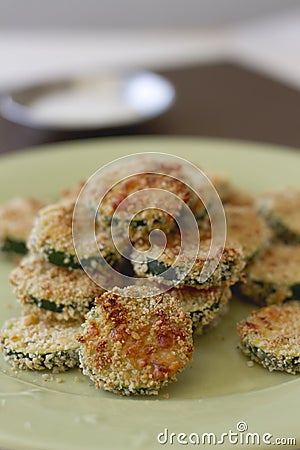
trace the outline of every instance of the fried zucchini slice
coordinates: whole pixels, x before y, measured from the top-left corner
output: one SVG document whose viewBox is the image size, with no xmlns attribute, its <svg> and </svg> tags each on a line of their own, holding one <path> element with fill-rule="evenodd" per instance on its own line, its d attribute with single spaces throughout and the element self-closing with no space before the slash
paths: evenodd
<svg viewBox="0 0 300 450">
<path fill-rule="evenodd" d="M 172 211 L 175 217 L 179 216 L 182 207 L 182 203 L 190 204 L 195 200 L 195 196 L 189 187 L 183 182 L 176 178 L 176 176 L 182 176 L 180 169 L 176 166 L 165 164 L 163 169 L 166 174 L 154 173 L 143 173 L 132 176 L 121 181 L 110 189 L 103 199 L 99 208 L 99 213 L 98 217 L 109 226 L 112 222 L 125 230 L 129 225 L 129 233 L 130 239 L 134 242 L 138 239 L 147 236 L 154 229 L 159 229 L 168 232 L 175 227 L 176 223 L 170 212 Z M 145 205 L 157 205 L 160 193 L 162 197 L 161 201 L 162 209 L 151 207 L 145 209 Z M 120 210 L 115 214 L 116 210 L 124 199 L 128 200 L 125 208 Z M 143 191 L 143 197 L 129 197 L 139 191 Z M 175 194 L 176 198 L 169 196 L 166 204 L 166 198 L 165 191 Z M 131 221 L 129 219 L 130 215 L 134 215 Z M 158 171 L 162 169 L 158 165 Z M 156 191 L 151 191 L 151 189 L 156 189 Z"/>
<path fill-rule="evenodd" d="M 80 337 L 80 364 L 84 374 L 90 377 L 97 387 L 122 395 L 138 394 L 143 395 L 156 395 L 160 388 L 177 379 L 175 374 L 183 369 L 191 358 L 193 353 L 192 330 L 192 321 L 179 305 L 177 301 L 168 294 L 151 296 L 149 289 L 130 287 L 103 294 L 96 302 L 96 306 L 89 312 Z M 143 298 L 136 298 L 141 295 L 147 295 Z"/>
<path fill-rule="evenodd" d="M 65 268 L 56 266 L 49 263 L 37 255 L 30 255 L 23 259 L 15 269 L 11 273 L 10 278 L 10 282 L 17 299 L 27 312 L 33 311 L 38 312 L 45 318 L 50 319 L 64 320 L 75 319 L 81 320 L 92 306 L 95 298 L 105 292 L 99 287 L 88 277 L 84 271 Z"/>
<path fill-rule="evenodd" d="M 67 322 L 43 321 L 34 315 L 29 315 L 18 318 L 13 318 L 5 322 L 1 330 L 0 335 L 1 350 L 4 356 L 5 360 L 11 364 L 13 368 L 18 369 L 41 370 L 50 369 L 48 370 L 64 371 L 78 366 L 79 361 L 78 356 L 78 344 L 76 337 L 80 330 L 80 323 L 76 321 Z"/>
<path fill-rule="evenodd" d="M 157 173 L 147 173 L 147 167 L 144 167 L 143 173 L 132 176 L 120 182 L 109 191 L 104 198 L 99 209 L 99 218 L 107 224 L 113 223 L 123 228 L 128 227 L 129 223 L 127 219 L 129 213 L 141 210 L 141 212 L 135 215 L 130 223 L 129 230 L 130 240 L 134 242 L 141 238 L 145 238 L 154 229 L 160 229 L 167 233 L 174 229 L 176 226 L 175 218 L 179 216 L 182 210 L 182 203 L 175 201 L 170 196 L 166 203 L 166 198 L 163 194 L 161 201 L 162 209 L 154 208 L 145 209 L 145 200 L 150 206 L 153 199 L 158 200 L 158 193 L 149 191 L 152 188 L 158 189 L 170 192 L 176 195 L 181 201 L 189 206 L 197 219 L 202 220 L 206 215 L 206 210 L 201 200 L 192 188 L 193 182 L 189 179 L 189 175 L 180 164 L 158 163 L 156 169 Z M 228 178 L 222 175 L 214 174 L 207 172 L 207 174 L 222 199 L 226 198 L 230 190 L 230 184 Z M 138 201 L 127 203 L 125 213 L 122 217 L 122 211 L 118 213 L 118 217 L 114 216 L 115 211 L 122 201 L 134 193 L 141 190 L 145 190 L 142 203 Z M 174 218 L 170 213 L 172 210 Z"/>
<path fill-rule="evenodd" d="M 271 193 L 261 197 L 257 202 L 258 210 L 271 228 L 278 239 L 287 244 L 300 244 L 300 191 L 292 188 L 287 188 L 282 190 Z"/>
<path fill-rule="evenodd" d="M 201 334 L 209 329 L 212 323 L 217 323 L 215 319 L 216 319 L 226 311 L 225 307 L 232 296 L 230 288 L 225 287 L 213 287 L 209 289 L 198 289 L 187 287 L 183 287 L 178 289 L 176 287 L 167 292 L 178 301 L 185 312 L 189 314 L 192 320 L 194 332 Z"/>
<path fill-rule="evenodd" d="M 236 243 L 241 246 L 243 251 L 246 262 L 248 263 L 261 251 L 267 246 L 271 237 L 271 234 L 263 219 L 259 216 L 254 208 L 250 206 L 240 206 L 226 205 L 225 210 L 227 225 L 227 242 L 232 244 Z"/>
<path fill-rule="evenodd" d="M 75 251 L 72 234 L 72 223 L 74 206 L 74 202 L 62 202 L 53 205 L 49 205 L 40 210 L 35 220 L 34 226 L 28 244 L 29 249 L 33 252 L 42 255 L 44 259 L 53 264 L 62 267 L 66 267 L 74 269 L 82 268 L 80 264 Z M 97 235 L 98 242 L 103 256 L 109 264 L 113 265 L 122 258 L 114 247 L 108 233 L 99 231 Z M 93 261 L 97 260 L 97 256 L 90 253 L 87 245 L 86 250 L 86 258 L 85 262 L 92 265 Z"/>
<path fill-rule="evenodd" d="M 75 252 L 72 236 L 72 222 L 74 206 L 74 202 L 63 202 L 58 204 L 49 205 L 41 209 L 35 220 L 34 226 L 28 242 L 29 249 L 33 252 L 41 255 L 51 263 L 60 266 L 74 268 L 81 268 Z"/>
<path fill-rule="evenodd" d="M 276 303 L 280 303 L 289 298 L 300 299 L 300 245 L 291 246 L 287 246 L 283 244 L 277 244 L 267 249 L 256 258 L 252 263 L 248 265 L 245 271 L 246 282 L 240 285 L 240 289 L 242 294 L 260 306 Z"/>
<path fill-rule="evenodd" d="M 27 240 L 34 222 L 34 218 L 37 213 L 44 205 L 44 203 L 38 200 L 31 198 L 15 198 L 6 204 L 1 206 L 0 207 L 0 250 L 7 252 L 12 252 L 20 254 L 24 254 L 27 253 L 27 249 L 26 242 Z"/>
<path fill-rule="evenodd" d="M 253 311 L 247 319 L 242 321 L 238 325 L 238 332 L 241 340 L 240 347 L 244 354 L 248 356 L 254 361 L 262 365 L 270 371 L 278 370 L 287 372 L 291 374 L 295 374 L 300 371 L 300 336 L 299 332 L 300 326 L 300 304 L 294 301 L 290 301 L 280 305 L 271 305 L 264 307 L 257 311 Z"/>
<path fill-rule="evenodd" d="M 137 276 L 152 278 L 155 282 L 160 280 L 164 283 L 174 284 L 178 287 L 187 286 L 203 289 L 219 286 L 229 286 L 234 284 L 240 280 L 245 264 L 244 257 L 241 248 L 236 245 L 232 246 L 225 246 L 224 251 L 221 247 L 218 252 L 221 256 L 219 263 L 211 276 L 203 283 L 200 276 L 205 263 L 207 259 L 211 243 L 211 238 L 205 238 L 201 239 L 200 248 L 195 261 L 189 252 L 183 249 L 180 259 L 177 258 L 180 252 L 181 239 L 179 233 L 173 233 L 168 236 L 168 241 L 165 249 L 157 259 L 151 259 L 151 253 L 145 256 L 145 252 L 149 247 L 148 242 L 141 240 L 135 244 L 136 251 L 132 253 L 131 259 L 134 270 Z M 160 275 L 169 268 L 168 281 Z M 151 251 L 154 254 L 159 254 L 159 248 L 153 245 Z M 213 258 L 211 258 L 209 263 L 213 262 Z M 183 273 L 187 273 L 186 274 L 182 280 Z M 173 266 L 176 259 L 176 267 Z"/>
</svg>

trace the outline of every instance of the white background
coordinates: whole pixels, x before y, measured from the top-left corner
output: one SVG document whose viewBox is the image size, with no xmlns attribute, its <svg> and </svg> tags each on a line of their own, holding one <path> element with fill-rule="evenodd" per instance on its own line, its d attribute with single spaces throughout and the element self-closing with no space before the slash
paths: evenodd
<svg viewBox="0 0 300 450">
<path fill-rule="evenodd" d="M 227 61 L 238 62 L 265 73 L 286 83 L 300 88 L 300 0 L 153 0 L 146 2 L 142 0 L 113 0 L 107 1 L 89 0 L 81 1 L 53 0 L 49 2 L 38 0 L 0 0 L 0 89 L 4 90 L 16 85 L 83 72 L 95 71 L 110 68 L 136 67 L 157 68 L 196 62 Z"/>
</svg>

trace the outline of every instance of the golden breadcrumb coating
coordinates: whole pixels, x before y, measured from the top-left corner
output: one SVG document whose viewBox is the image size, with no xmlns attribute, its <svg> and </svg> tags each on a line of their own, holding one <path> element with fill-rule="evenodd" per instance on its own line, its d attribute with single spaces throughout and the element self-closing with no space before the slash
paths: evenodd
<svg viewBox="0 0 300 450">
<path fill-rule="evenodd" d="M 7 238 L 12 240 L 26 242 L 30 233 L 34 220 L 34 218 L 38 211 L 44 206 L 45 202 L 31 198 L 15 198 L 4 205 L 0 206 L 0 246 Z"/>
<path fill-rule="evenodd" d="M 91 280 L 84 271 L 78 270 L 73 270 L 53 265 L 40 258 L 38 255 L 30 255 L 27 257 L 23 258 L 19 264 L 11 273 L 10 278 L 10 282 L 18 301 L 24 306 L 28 306 L 27 311 L 35 305 L 48 318 L 52 317 L 58 320 L 79 319 L 83 317 L 91 307 L 95 298 L 101 295 L 104 291 Z"/>
<path fill-rule="evenodd" d="M 0 332 L 1 350 L 4 354 L 4 358 L 16 369 L 25 369 L 36 370 L 53 369 L 63 371 L 78 366 L 78 344 L 76 336 L 80 330 L 80 322 L 76 321 L 65 322 L 47 321 L 43 321 L 34 315 L 29 315 L 18 318 L 13 318 L 5 322 Z"/>
<path fill-rule="evenodd" d="M 151 292 L 141 287 L 116 289 L 110 293 L 105 293 L 96 301 L 96 305 L 89 313 L 83 327 L 83 332 L 79 338 L 80 346 L 80 360 L 83 373 L 89 376 L 98 388 L 102 387 L 106 390 L 124 395 L 137 394 L 157 394 L 159 389 L 170 382 L 176 380 L 175 375 L 184 368 L 192 356 L 193 349 L 192 334 L 192 321 L 175 300 L 169 294 L 149 296 L 156 293 L 155 289 Z M 141 298 L 127 297 L 142 294 L 148 297 Z"/>
<path fill-rule="evenodd" d="M 62 202 L 47 206 L 40 210 L 35 220 L 34 226 L 29 239 L 28 246 L 31 252 L 40 254 L 47 260 L 54 264 L 60 265 L 73 268 L 81 268 L 75 250 L 73 241 L 72 228 L 73 215 L 75 203 L 69 201 L 67 202 Z M 121 260 L 121 256 L 115 249 L 108 231 L 96 229 L 96 235 L 97 243 L 104 259 L 115 262 Z M 93 261 L 97 259 L 98 255 L 93 254 L 94 250 L 94 242 L 89 244 L 85 242 L 85 259 Z"/>
<path fill-rule="evenodd" d="M 257 205 L 260 212 L 279 239 L 288 244 L 300 244 L 300 190 L 292 188 L 286 188 L 279 191 L 271 192 L 261 196 L 258 200 Z"/>
<path fill-rule="evenodd" d="M 154 279 L 163 278 L 159 275 L 169 268 L 171 268 L 170 277 L 170 283 L 181 281 L 177 286 L 190 286 L 198 288 L 209 288 L 215 286 L 229 286 L 234 284 L 240 280 L 245 265 L 244 256 L 241 248 L 237 245 L 227 246 L 223 249 L 220 247 L 216 249 L 216 254 L 212 256 L 208 257 L 212 239 L 203 237 L 200 242 L 200 248 L 194 259 L 194 250 L 183 248 L 181 255 L 181 239 L 179 233 L 173 233 L 168 236 L 168 241 L 165 249 L 157 259 L 151 259 L 151 253 L 145 256 L 143 252 L 148 249 L 149 243 L 143 240 L 139 240 L 135 246 L 139 253 L 133 251 L 132 258 L 132 262 L 135 273 L 141 277 L 148 277 Z M 206 281 L 202 283 L 201 270 L 207 271 L 210 267 L 220 256 L 220 260 L 214 271 Z M 154 244 L 151 250 L 154 254 L 159 254 L 159 248 Z M 167 283 L 168 279 L 163 281 Z M 175 260 L 177 264 L 174 266 Z"/>
<path fill-rule="evenodd" d="M 240 286 L 241 292 L 251 300 L 260 305 L 279 303 L 289 298 L 300 299 L 300 245 L 289 246 L 282 244 L 273 244 L 272 247 L 268 248 L 262 253 L 256 257 L 252 263 L 248 265 L 245 271 L 246 278 L 246 282 Z"/>
<path fill-rule="evenodd" d="M 45 248 L 52 249 L 66 253 L 64 254 L 74 255 L 75 253 L 72 237 L 72 222 L 74 207 L 74 202 L 64 202 L 60 203 L 49 205 L 42 209 L 40 211 L 36 218 L 29 242 L 29 249 L 38 253 L 43 252 Z"/>
<path fill-rule="evenodd" d="M 167 292 L 178 301 L 179 301 L 180 305 L 186 313 L 190 314 L 193 324 L 193 328 L 197 333 L 199 335 L 206 331 L 211 323 L 225 311 L 225 307 L 232 296 L 230 288 L 226 287 L 213 287 L 209 289 L 197 289 L 185 286 L 181 288 L 173 288 Z"/>
<path fill-rule="evenodd" d="M 259 216 L 254 208 L 250 206 L 239 206 L 227 205 L 225 208 L 227 227 L 227 239 L 228 245 L 236 243 L 242 247 L 246 261 L 250 261 L 255 256 L 264 248 L 268 245 L 271 237 L 271 232 L 261 217 Z"/>
<path fill-rule="evenodd" d="M 292 301 L 279 305 L 272 305 L 264 307 L 257 311 L 253 311 L 247 319 L 242 321 L 238 325 L 238 331 L 241 341 L 241 350 L 254 361 L 258 362 L 271 371 L 275 370 L 284 371 L 293 374 L 300 371 L 300 336 L 299 332 L 300 326 L 300 306 L 299 302 Z"/>
</svg>

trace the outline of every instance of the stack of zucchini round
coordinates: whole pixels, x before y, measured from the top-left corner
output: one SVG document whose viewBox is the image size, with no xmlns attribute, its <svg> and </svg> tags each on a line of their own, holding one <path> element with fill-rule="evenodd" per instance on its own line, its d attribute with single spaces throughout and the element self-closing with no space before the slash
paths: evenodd
<svg viewBox="0 0 300 450">
<path fill-rule="evenodd" d="M 251 313 L 249 317 L 238 324 L 238 332 L 241 340 L 240 347 L 244 354 L 254 361 L 262 365 L 270 371 L 277 370 L 293 374 L 300 372 L 300 346 L 299 339 L 300 305 L 300 191 L 292 188 L 286 188 L 279 191 L 270 192 L 259 197 L 257 201 L 257 210 L 268 226 L 271 232 L 271 238 L 268 246 L 251 260 L 245 270 L 244 283 L 240 285 L 240 292 L 243 297 L 261 307 L 260 309 Z"/>
<path fill-rule="evenodd" d="M 35 218 L 28 243 L 30 254 L 22 259 L 10 275 L 10 282 L 17 299 L 21 306 L 22 316 L 6 321 L 1 331 L 1 347 L 6 360 L 15 368 L 37 370 L 49 370 L 62 371 L 79 366 L 79 344 L 77 338 L 86 313 L 90 310 L 95 299 L 105 291 L 90 279 L 82 269 L 77 259 L 72 238 L 72 218 L 74 206 L 74 201 L 64 200 L 56 204 L 45 206 L 39 210 Z"/>
<path fill-rule="evenodd" d="M 232 294 L 232 286 L 237 285 L 240 294 L 263 308 L 254 312 L 238 326 L 242 351 L 252 359 L 270 370 L 283 370 L 290 373 L 299 372 L 299 347 L 297 331 L 300 304 L 287 300 L 300 299 L 300 193 L 294 190 L 264 195 L 257 203 L 251 195 L 233 188 L 227 178 L 214 175 L 212 179 L 223 202 L 227 224 L 227 235 L 224 249 L 220 244 L 215 253 L 211 255 L 212 232 L 207 212 L 202 202 L 190 187 L 175 177 L 181 175 L 181 168 L 167 164 L 163 166 L 164 172 L 169 171 L 169 176 L 162 175 L 157 163 L 158 174 L 146 173 L 129 178 L 109 189 L 100 206 L 95 207 L 95 198 L 91 197 L 86 207 L 96 219 L 95 237 L 104 258 L 117 272 L 133 276 L 132 287 L 114 287 L 109 293 L 92 281 L 82 268 L 74 246 L 72 231 L 74 209 L 82 184 L 64 193 L 58 202 L 47 206 L 40 202 L 18 200 L 0 209 L 0 248 L 5 251 L 28 252 L 11 273 L 10 282 L 17 300 L 21 306 L 22 316 L 5 321 L 0 334 L 0 346 L 5 359 L 16 369 L 64 371 L 78 366 L 100 388 L 123 395 L 156 395 L 160 389 L 176 379 L 176 374 L 186 367 L 193 355 L 193 334 L 202 334 L 217 324 L 228 308 Z M 201 238 L 197 255 L 181 249 L 182 237 L 176 220 L 181 218 L 185 206 L 191 209 Z M 139 191 L 146 191 L 149 187 L 151 192 L 145 194 L 146 204 L 153 205 L 156 199 L 152 189 L 164 189 L 179 198 L 179 203 L 150 207 L 133 214 L 140 201 L 129 203 L 125 209 L 118 209 L 124 200 Z M 120 235 L 127 235 L 133 251 L 129 263 L 117 250 L 112 240 L 111 226 L 116 226 Z M 149 233 L 158 229 L 166 235 L 166 244 L 162 251 L 154 239 L 149 246 Z M 97 257 L 87 244 L 85 263 L 94 268 Z M 207 269 L 210 276 L 202 278 Z M 167 209 L 172 205 L 172 215 Z"/>
</svg>

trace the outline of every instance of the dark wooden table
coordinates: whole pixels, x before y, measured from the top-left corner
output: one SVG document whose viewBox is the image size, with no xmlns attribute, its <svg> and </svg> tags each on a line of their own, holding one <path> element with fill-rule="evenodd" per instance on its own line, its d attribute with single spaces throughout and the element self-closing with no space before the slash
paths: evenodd
<svg viewBox="0 0 300 450">
<path fill-rule="evenodd" d="M 204 65 L 168 70 L 160 72 L 165 76 L 175 85 L 177 95 L 176 101 L 171 109 L 162 116 L 142 125 L 113 131 L 86 133 L 79 132 L 75 133 L 55 132 L 31 129 L 10 123 L 4 119 L 0 119 L 0 153 L 10 152 L 28 147 L 50 142 L 99 136 L 130 134 L 207 136 L 242 139 L 287 145 L 300 148 L 300 92 L 273 80 L 244 68 L 224 63 L 225 64 Z"/>
</svg>

